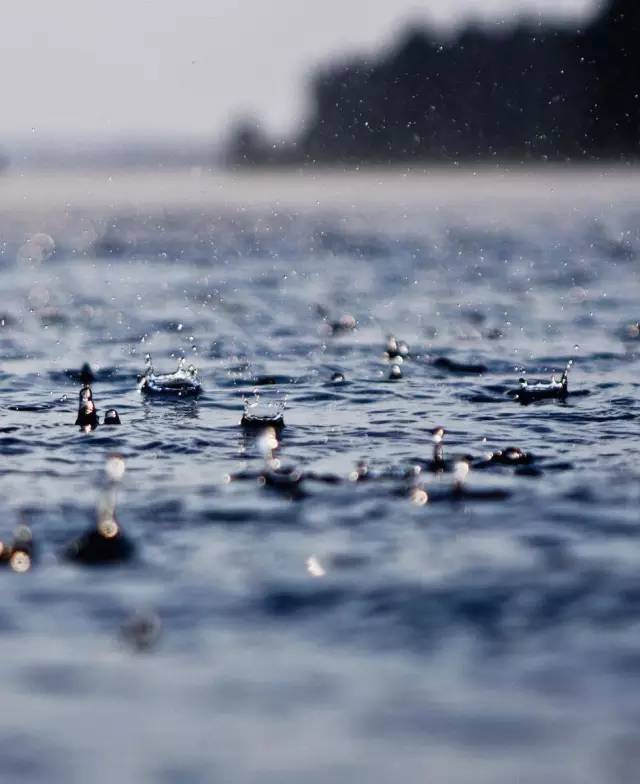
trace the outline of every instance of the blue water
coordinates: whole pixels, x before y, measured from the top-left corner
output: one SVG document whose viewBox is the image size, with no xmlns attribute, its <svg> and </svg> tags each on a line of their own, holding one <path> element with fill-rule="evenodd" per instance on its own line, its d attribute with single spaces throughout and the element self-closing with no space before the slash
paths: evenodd
<svg viewBox="0 0 640 784">
<path fill-rule="evenodd" d="M 331 183 L 317 182 L 322 204 L 284 205 L 262 198 L 206 204 L 102 203 L 10 207 L 0 217 L 0 478 L 1 540 L 22 520 L 31 526 L 38 556 L 26 574 L 0 569 L 1 780 L 8 782 L 286 782 L 425 781 L 437 784 L 561 781 L 565 784 L 635 781 L 640 761 L 640 527 L 639 358 L 640 212 L 626 184 L 618 199 L 585 178 L 586 200 L 545 198 L 535 177 L 498 206 L 457 185 L 440 210 L 437 193 L 424 203 L 395 183 L 385 197 L 332 206 Z M 127 469 L 119 491 L 118 520 L 137 546 L 138 558 L 116 567 L 91 569 L 61 560 L 61 549 L 93 522 L 108 454 L 123 454 Z M 261 445 L 238 426 L 245 404 L 257 391 L 262 404 L 286 407 L 277 459 L 306 473 L 301 493 L 280 492 L 253 479 L 265 467 Z M 204 394 L 189 400 L 146 400 L 135 388 L 148 351 L 159 370 L 173 370 L 180 355 L 198 366 Z M 69 373 L 85 362 L 97 372 L 93 390 L 99 411 L 117 407 L 124 424 L 85 435 L 74 427 L 79 384 Z M 433 454 L 432 427 L 445 426 L 444 458 L 464 457 L 471 466 L 462 493 L 454 493 L 452 473 L 423 473 L 416 481 L 429 500 L 419 505 L 404 474 Z M 509 394 L 520 376 L 546 380 L 573 358 L 569 390 L 589 393 L 522 407 Z M 492 451 L 517 446 L 536 458 L 529 468 L 474 465 Z M 389 332 L 407 341 L 412 351 L 393 383 L 383 349 Z M 330 321 L 352 314 L 358 329 L 334 335 L 316 306 L 326 307 Z M 469 374 L 433 364 L 441 357 L 486 368 Z M 142 617 L 155 631 L 146 646 L 130 631 Z M 368 463 L 370 479 L 349 480 L 358 462 Z M 339 370 L 347 382 L 330 383 Z"/>
</svg>

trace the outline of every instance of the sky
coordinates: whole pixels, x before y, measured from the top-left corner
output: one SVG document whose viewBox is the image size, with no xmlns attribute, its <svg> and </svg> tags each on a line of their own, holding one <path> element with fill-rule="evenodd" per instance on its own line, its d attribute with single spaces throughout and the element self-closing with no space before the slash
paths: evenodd
<svg viewBox="0 0 640 784">
<path fill-rule="evenodd" d="M 570 16 L 591 8 L 594 0 L 321 0 L 77 0 L 18 0 L 4 4 L 0 28 L 0 144 L 8 139 L 46 143 L 52 140 L 108 140 L 122 137 L 172 139 L 219 137 L 234 119 L 249 114 L 261 119 L 269 132 L 285 133 L 299 122 L 305 111 L 305 83 L 314 66 L 325 64 L 341 53 L 374 51 L 389 42 L 411 20 L 448 25 L 465 14 L 506 23 L 523 11 Z"/>
</svg>

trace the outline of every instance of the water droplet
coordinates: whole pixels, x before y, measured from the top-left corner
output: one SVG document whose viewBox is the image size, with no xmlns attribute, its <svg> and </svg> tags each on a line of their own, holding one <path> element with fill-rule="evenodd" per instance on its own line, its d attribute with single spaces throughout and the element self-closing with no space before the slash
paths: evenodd
<svg viewBox="0 0 640 784">
<path fill-rule="evenodd" d="M 424 489 L 420 488 L 414 488 L 411 492 L 410 496 L 411 502 L 418 506 L 424 506 L 428 501 L 428 494 Z"/>
<path fill-rule="evenodd" d="M 325 576 L 326 572 L 318 559 L 314 556 L 310 556 L 305 562 L 308 573 L 313 577 L 319 578 Z"/>
<path fill-rule="evenodd" d="M 469 465 L 466 461 L 457 461 L 454 466 L 453 478 L 455 486 L 461 486 L 464 482 L 470 470 Z"/>
<path fill-rule="evenodd" d="M 16 551 L 11 555 L 10 564 L 12 570 L 18 573 L 25 573 L 31 568 L 31 559 L 29 555 L 22 551 Z"/>
<path fill-rule="evenodd" d="M 121 455 L 111 455 L 107 460 L 105 467 L 105 471 L 107 476 L 110 481 L 115 482 L 120 481 L 124 475 L 125 471 L 125 462 Z"/>
<path fill-rule="evenodd" d="M 51 236 L 45 233 L 37 233 L 29 238 L 20 248 L 17 255 L 19 261 L 34 264 L 38 264 L 47 260 L 54 254 L 56 248 L 55 242 Z"/>
</svg>

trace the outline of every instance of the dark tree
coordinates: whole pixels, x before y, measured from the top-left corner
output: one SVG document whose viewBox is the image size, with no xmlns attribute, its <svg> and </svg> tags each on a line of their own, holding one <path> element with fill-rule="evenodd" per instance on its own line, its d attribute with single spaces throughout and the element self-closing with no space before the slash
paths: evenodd
<svg viewBox="0 0 640 784">
<path fill-rule="evenodd" d="M 468 28 L 452 38 L 443 38 L 427 30 L 411 29 L 393 47 L 377 60 L 353 59 L 319 71 L 311 83 L 312 110 L 298 137 L 286 148 L 287 157 L 275 150 L 270 157 L 275 162 L 388 162 L 422 160 L 474 160 L 498 158 L 516 160 L 576 160 L 609 157 L 633 158 L 640 155 L 640 0 L 614 0 L 582 30 L 531 22 L 506 30 Z M 261 151 L 269 145 L 247 129 L 235 135 L 230 158 L 240 162 L 260 162 Z"/>
</svg>

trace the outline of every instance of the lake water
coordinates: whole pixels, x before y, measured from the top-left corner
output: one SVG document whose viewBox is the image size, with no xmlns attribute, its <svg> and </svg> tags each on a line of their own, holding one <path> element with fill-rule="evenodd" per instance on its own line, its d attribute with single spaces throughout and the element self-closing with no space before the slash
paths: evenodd
<svg viewBox="0 0 640 784">
<path fill-rule="evenodd" d="M 640 171 L 633 169 L 483 169 L 476 171 L 242 174 L 9 172 L 0 179 L 0 538 L 7 542 L 20 520 L 31 526 L 38 556 L 26 573 L 0 569 L 1 781 L 5 782 L 179 784 L 211 781 L 270 784 L 417 781 L 433 784 L 634 782 L 640 765 L 640 404 L 640 337 Z M 114 567 L 88 568 L 60 560 L 61 549 L 95 520 L 107 455 L 123 454 L 127 470 L 119 490 L 118 521 L 137 546 L 137 558 Z M 245 403 L 257 391 L 262 404 L 286 407 L 277 459 L 307 474 L 295 492 L 283 492 L 255 479 L 265 466 L 262 445 L 238 426 Z M 147 400 L 135 388 L 148 351 L 159 370 L 173 370 L 180 355 L 197 365 L 204 392 L 197 400 Z M 117 407 L 124 424 L 82 435 L 74 425 L 79 384 L 69 373 L 85 362 L 97 373 L 93 391 L 98 410 Z M 573 359 L 568 389 L 586 393 L 524 406 L 508 395 L 522 377 L 547 380 Z M 428 470 L 435 426 L 445 427 L 444 457 L 463 457 L 472 468 L 458 493 L 450 471 L 404 477 L 417 464 Z M 390 381 L 384 343 L 391 332 L 410 344 L 400 380 Z M 536 458 L 527 466 L 478 465 L 491 451 L 517 446 Z M 145 617 L 155 631 L 146 647 L 130 629 Z M 329 322 L 353 315 L 358 329 L 331 334 Z M 369 479 L 353 481 L 357 463 L 368 464 Z"/>
</svg>

